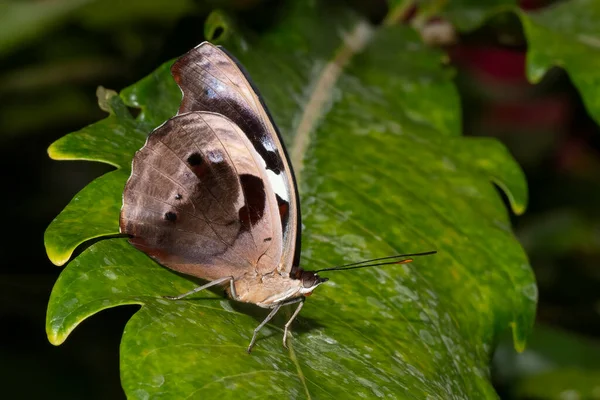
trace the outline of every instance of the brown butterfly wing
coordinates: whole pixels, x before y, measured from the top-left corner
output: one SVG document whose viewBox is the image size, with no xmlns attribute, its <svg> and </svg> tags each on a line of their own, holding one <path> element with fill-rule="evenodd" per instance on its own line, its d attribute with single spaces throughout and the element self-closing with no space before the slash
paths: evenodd
<svg viewBox="0 0 600 400">
<path fill-rule="evenodd" d="M 282 141 L 270 116 L 257 91 L 239 63 L 222 49 L 205 41 L 180 58 L 172 67 L 172 73 L 183 93 L 183 99 L 178 113 L 197 111 L 211 111 L 224 115 L 240 127 L 264 162 L 268 178 L 276 193 L 283 242 L 282 269 L 289 272 L 293 265 L 298 265 L 300 253 L 300 212 L 297 199 L 298 195 L 293 173 Z"/>
<path fill-rule="evenodd" d="M 282 235 L 276 196 L 269 183 L 263 161 L 246 136 L 236 124 L 224 116 L 207 112 L 191 112 L 174 117 L 151 133 L 145 145 L 134 157 L 131 176 L 125 187 L 120 220 L 121 232 L 131 236 L 130 242 L 163 265 L 187 274 L 210 280 L 226 276 L 238 277 L 249 271 L 264 273 L 275 270 L 279 265 L 282 249 Z"/>
</svg>

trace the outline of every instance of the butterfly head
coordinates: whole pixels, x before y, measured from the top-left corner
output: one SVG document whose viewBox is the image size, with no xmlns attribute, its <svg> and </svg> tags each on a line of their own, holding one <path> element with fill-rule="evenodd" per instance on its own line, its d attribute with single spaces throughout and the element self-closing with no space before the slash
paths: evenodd
<svg viewBox="0 0 600 400">
<path fill-rule="evenodd" d="M 297 268 L 293 273 L 293 277 L 301 282 L 301 286 L 299 292 L 306 297 L 310 296 L 315 288 L 321 284 L 329 280 L 328 278 L 324 278 L 319 276 L 316 272 L 312 271 L 306 271 L 301 268 Z"/>
</svg>

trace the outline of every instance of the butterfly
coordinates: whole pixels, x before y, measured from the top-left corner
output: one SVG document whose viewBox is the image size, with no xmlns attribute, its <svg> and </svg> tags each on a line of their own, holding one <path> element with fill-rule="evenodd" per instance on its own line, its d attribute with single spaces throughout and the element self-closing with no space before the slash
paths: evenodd
<svg viewBox="0 0 600 400">
<path fill-rule="evenodd" d="M 203 42 L 176 61 L 170 70 L 183 95 L 177 114 L 150 133 L 145 144 L 134 156 L 131 174 L 124 188 L 119 230 L 128 236 L 131 244 L 165 267 L 209 282 L 186 293 L 167 298 L 178 300 L 213 286 L 223 286 L 233 300 L 254 304 L 272 310 L 255 330 L 247 350 L 251 351 L 260 330 L 284 305 L 299 304 L 284 328 L 283 343 L 285 347 L 292 322 L 302 309 L 305 300 L 315 288 L 329 280 L 318 275 L 320 271 L 358 268 L 410 261 L 396 259 L 407 255 L 388 257 L 309 272 L 299 267 L 301 242 L 301 220 L 297 184 L 283 141 L 261 97 L 241 64 L 223 48 Z M 394 260 L 374 264 L 369 261 Z"/>
</svg>

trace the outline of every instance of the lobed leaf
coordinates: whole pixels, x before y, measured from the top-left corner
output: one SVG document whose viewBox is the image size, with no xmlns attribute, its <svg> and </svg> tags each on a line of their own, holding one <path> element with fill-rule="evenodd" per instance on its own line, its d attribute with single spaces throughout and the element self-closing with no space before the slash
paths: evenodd
<svg viewBox="0 0 600 400">
<path fill-rule="evenodd" d="M 76 247 L 88 240 L 104 236 L 119 234 L 119 216 L 121 204 L 121 196 L 128 174 L 118 170 L 107 174 L 95 180 L 79 192 L 59 215 L 49 225 L 44 236 L 48 257 L 56 265 L 63 265 L 69 260 Z"/>
<path fill-rule="evenodd" d="M 536 12 L 519 12 L 524 28 L 528 43 L 527 64 L 527 72 L 530 82 L 538 83 L 552 66 L 558 66 L 564 68 L 582 96 L 584 104 L 593 118 L 600 124 L 600 98 L 597 94 L 600 87 L 600 77 L 598 73 L 600 66 L 600 26 L 597 22 L 600 18 L 600 3 L 593 0 L 574 0 L 566 2 L 560 2 Z"/>
<path fill-rule="evenodd" d="M 121 345 L 121 373 L 124 390 L 130 398 L 253 398 L 337 398 L 352 393 L 355 397 L 434 398 L 497 398 L 489 381 L 489 360 L 499 333 L 511 325 L 517 348 L 522 348 L 533 321 L 537 291 L 525 254 L 511 232 L 508 213 L 492 182 L 498 184 L 509 198 L 514 212 L 523 212 L 528 198 L 523 173 L 504 147 L 490 139 L 461 138 L 459 100 L 449 71 L 440 65 L 445 54 L 421 44 L 416 33 L 405 27 L 373 28 L 350 11 L 327 2 L 307 2 L 290 1 L 276 24 L 258 35 L 239 33 L 222 13 L 213 14 L 207 21 L 207 34 L 222 30 L 222 44 L 244 64 L 260 89 L 286 141 L 300 184 L 304 226 L 302 265 L 308 269 L 384 255 L 437 249 L 438 255 L 417 260 L 413 264 L 336 274 L 311 297 L 295 325 L 289 351 L 280 346 L 285 314 L 267 326 L 250 357 L 244 350 L 257 323 L 265 317 L 264 310 L 226 300 L 207 291 L 193 298 L 169 303 L 161 297 L 185 292 L 198 284 L 160 267 L 121 239 L 106 239 L 91 246 L 65 268 L 51 293 L 46 328 L 52 344 L 60 344 L 79 323 L 97 311 L 123 304 L 143 305 L 126 326 Z M 149 130 L 174 114 L 180 101 L 166 64 L 143 80 L 110 99 L 110 117 L 65 138 L 50 147 L 66 158 L 93 159 L 111 163 L 126 172 L 135 146 Z M 46 239 L 47 251 L 64 254 L 99 231 L 84 219 L 66 224 L 59 219 Z M 75 215 L 97 210 L 74 200 L 62 214 Z M 98 210 L 109 216 L 119 193 L 108 195 Z M 125 104 L 143 109 L 136 119 L 125 113 Z M 91 184 L 101 196 L 101 181 Z"/>
</svg>

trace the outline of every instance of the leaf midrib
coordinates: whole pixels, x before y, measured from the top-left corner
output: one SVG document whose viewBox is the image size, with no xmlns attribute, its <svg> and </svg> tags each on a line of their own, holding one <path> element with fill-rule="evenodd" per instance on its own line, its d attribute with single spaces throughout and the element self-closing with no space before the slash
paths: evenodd
<svg viewBox="0 0 600 400">
<path fill-rule="evenodd" d="M 338 48 L 333 59 L 324 66 L 321 71 L 305 106 L 299 123 L 293 135 L 294 139 L 291 148 L 291 162 L 295 172 L 296 180 L 300 186 L 302 172 L 304 159 L 310 144 L 311 138 L 311 134 L 315 129 L 319 120 L 323 115 L 324 106 L 331 97 L 332 90 L 344 68 L 355 54 L 361 52 L 368 43 L 372 36 L 373 28 L 366 22 L 360 19 L 356 24 L 351 32 L 343 37 L 342 45 Z"/>
</svg>

